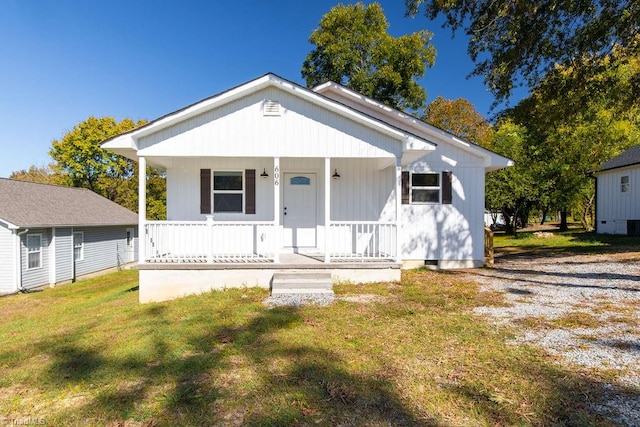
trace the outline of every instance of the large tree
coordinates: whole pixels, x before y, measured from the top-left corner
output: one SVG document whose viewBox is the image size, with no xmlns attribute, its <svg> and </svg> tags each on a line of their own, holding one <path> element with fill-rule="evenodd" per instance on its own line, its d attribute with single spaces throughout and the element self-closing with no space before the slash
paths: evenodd
<svg viewBox="0 0 640 427">
<path fill-rule="evenodd" d="M 130 178 L 133 173 L 133 165 L 130 160 L 101 148 L 100 144 L 107 139 L 129 130 L 138 125 L 143 125 L 144 121 L 135 122 L 130 119 L 125 119 L 118 123 L 113 117 L 89 117 L 88 119 L 78 124 L 59 140 L 54 140 L 49 153 L 54 161 L 53 166 L 54 171 L 69 178 L 72 185 L 78 187 L 85 187 L 101 194 L 113 201 L 114 197 L 105 182 L 105 178 Z"/>
<path fill-rule="evenodd" d="M 138 211 L 138 168 L 136 163 L 132 161 L 102 148 L 101 143 L 107 139 L 145 123 L 144 119 L 135 122 L 129 118 L 119 122 L 113 117 L 90 117 L 77 125 L 60 139 L 52 142 L 52 147 L 49 153 L 54 161 L 52 168 L 55 174 L 61 177 L 68 185 L 87 188 L 133 211 Z M 148 217 L 152 219 L 164 219 L 166 215 L 165 210 L 166 184 L 165 177 L 157 171 L 147 167 L 147 207 Z"/>
<path fill-rule="evenodd" d="M 49 166 L 44 166 L 40 167 L 33 165 L 26 170 L 13 171 L 9 177 L 11 179 L 33 182 L 39 183 L 64 185 L 67 183 L 65 178 L 53 172 Z"/>
<path fill-rule="evenodd" d="M 561 211 L 561 229 L 567 229 L 567 214 L 572 211 L 580 211 L 583 225 L 589 229 L 594 196 L 593 182 L 588 176 L 588 171 L 597 169 L 599 164 L 618 154 L 630 146 L 640 143 L 640 110 L 631 103 L 620 102 L 621 96 L 631 90 L 635 77 L 640 71 L 640 60 L 635 56 L 629 56 L 629 50 L 614 47 L 614 54 L 608 55 L 597 61 L 591 57 L 582 60 L 597 64 L 600 73 L 585 78 L 580 71 L 580 67 L 556 67 L 538 86 L 531 96 L 522 101 L 514 108 L 505 113 L 529 131 L 529 159 L 536 182 L 547 191 L 540 194 L 541 205 L 555 208 Z M 565 87 L 571 87 L 563 97 L 558 97 L 558 89 Z"/>
<path fill-rule="evenodd" d="M 491 125 L 487 121 L 475 108 L 468 100 L 461 98 L 454 100 L 445 99 L 441 97 L 438 97 L 428 105 L 422 118 L 423 121 L 438 127 L 466 140 L 485 147 L 490 146 L 493 135 L 493 130 Z"/>
<path fill-rule="evenodd" d="M 391 36 L 387 31 L 389 25 L 381 7 L 377 2 L 366 6 L 362 2 L 354 5 L 337 5 L 321 18 L 317 29 L 312 32 L 309 40 L 315 47 L 308 55 L 302 69 L 302 75 L 310 87 L 330 80 L 344 85 L 401 110 L 419 110 L 424 107 L 426 96 L 424 89 L 417 83 L 416 79 L 423 77 L 427 67 L 433 65 L 436 53 L 435 49 L 429 42 L 433 34 L 423 31 L 397 37 Z"/>
<path fill-rule="evenodd" d="M 424 14 L 431 20 L 443 14 L 446 26 L 455 31 L 462 28 L 469 37 L 468 51 L 476 66 L 471 74 L 483 76 L 487 86 L 500 101 L 508 97 L 515 86 L 524 82 L 533 88 L 557 65 L 579 67 L 582 75 L 594 75 L 599 73 L 598 62 L 581 61 L 585 58 L 601 58 L 612 53 L 612 47 L 617 45 L 632 49 L 635 56 L 640 52 L 637 37 L 640 33 L 640 3 L 636 0 L 471 0 L 405 0 L 408 15 L 415 16 L 423 6 Z M 634 100 L 640 92 L 640 84 L 636 84 Z M 640 74 L 635 75 L 636 82 L 640 82 Z"/>
<path fill-rule="evenodd" d="M 526 128 L 507 119 L 498 124 L 491 143 L 491 148 L 500 154 L 514 160 L 515 166 L 488 173 L 486 178 L 485 207 L 491 211 L 502 213 L 506 222 L 507 230 L 515 235 L 519 224 L 524 227 L 530 210 L 537 202 L 537 191 L 529 153 L 529 136 Z"/>
</svg>

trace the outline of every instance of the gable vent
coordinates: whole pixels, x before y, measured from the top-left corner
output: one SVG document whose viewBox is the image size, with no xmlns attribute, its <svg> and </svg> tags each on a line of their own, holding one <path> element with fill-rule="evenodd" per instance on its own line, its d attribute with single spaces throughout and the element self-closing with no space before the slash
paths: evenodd
<svg viewBox="0 0 640 427">
<path fill-rule="evenodd" d="M 267 100 L 264 102 L 263 109 L 263 115 L 266 116 L 281 116 L 281 107 L 279 101 Z"/>
</svg>

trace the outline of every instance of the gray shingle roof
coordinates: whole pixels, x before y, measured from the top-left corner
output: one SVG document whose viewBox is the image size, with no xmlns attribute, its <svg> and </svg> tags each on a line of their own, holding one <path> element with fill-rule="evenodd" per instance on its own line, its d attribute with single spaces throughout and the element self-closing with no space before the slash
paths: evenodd
<svg viewBox="0 0 640 427">
<path fill-rule="evenodd" d="M 604 163 L 600 167 L 600 171 L 609 170 L 633 165 L 640 164 L 640 145 L 637 145 L 630 148 L 621 154 L 611 159 Z"/>
<path fill-rule="evenodd" d="M 0 178 L 0 220 L 6 221 L 14 225 L 23 227 L 80 226 L 115 225 L 132 225 L 137 224 L 138 220 L 137 214 L 87 189 L 43 184 Z"/>
</svg>

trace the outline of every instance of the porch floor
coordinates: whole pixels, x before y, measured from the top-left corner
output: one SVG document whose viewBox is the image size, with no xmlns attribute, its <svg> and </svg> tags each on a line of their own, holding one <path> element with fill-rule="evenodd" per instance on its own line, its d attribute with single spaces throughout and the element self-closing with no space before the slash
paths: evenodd
<svg viewBox="0 0 640 427">
<path fill-rule="evenodd" d="M 391 259 L 367 258 L 332 258 L 330 263 L 324 263 L 324 254 L 316 253 L 281 253 L 280 262 L 275 264 L 271 259 L 248 258 L 227 258 L 215 259 L 208 263 L 206 258 L 176 259 L 152 259 L 139 264 L 138 268 L 142 270 L 197 270 L 234 269 L 275 269 L 279 270 L 300 269 L 317 269 L 321 270 L 342 269 L 367 269 L 390 268 L 400 268 L 400 264 Z"/>
</svg>

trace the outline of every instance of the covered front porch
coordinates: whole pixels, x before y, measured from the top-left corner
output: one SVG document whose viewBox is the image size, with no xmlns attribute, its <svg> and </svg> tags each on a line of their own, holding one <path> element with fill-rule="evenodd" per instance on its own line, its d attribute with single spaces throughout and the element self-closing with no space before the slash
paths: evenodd
<svg viewBox="0 0 640 427">
<path fill-rule="evenodd" d="M 400 263 L 400 246 L 401 164 L 400 159 L 296 158 L 192 158 L 171 159 L 154 157 L 148 164 L 168 170 L 167 221 L 150 221 L 146 219 L 144 193 L 140 191 L 140 263 L 157 266 L 161 264 L 215 265 L 230 264 L 291 264 L 284 259 L 291 254 L 298 254 L 316 263 L 363 263 L 385 261 Z M 231 173 L 237 173 L 236 183 L 227 184 Z M 140 176 L 140 188 L 146 188 L 145 176 Z M 140 167 L 146 166 L 147 158 L 139 157 Z"/>
</svg>

